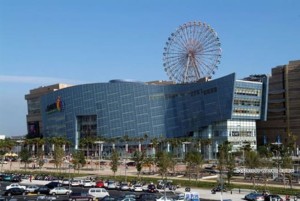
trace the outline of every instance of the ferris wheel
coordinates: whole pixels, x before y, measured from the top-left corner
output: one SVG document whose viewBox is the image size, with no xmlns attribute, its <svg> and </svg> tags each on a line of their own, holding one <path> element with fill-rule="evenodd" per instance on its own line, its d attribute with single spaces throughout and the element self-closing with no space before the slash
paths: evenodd
<svg viewBox="0 0 300 201">
<path fill-rule="evenodd" d="M 163 58 L 163 63 L 164 69 L 171 80 L 177 83 L 186 83 L 195 82 L 204 77 L 210 77 L 214 74 L 217 69 L 220 62 L 221 54 L 220 42 L 218 37 L 216 33 L 210 26 L 205 23 L 199 22 L 189 22 L 179 27 L 169 38 L 164 49 Z"/>
</svg>

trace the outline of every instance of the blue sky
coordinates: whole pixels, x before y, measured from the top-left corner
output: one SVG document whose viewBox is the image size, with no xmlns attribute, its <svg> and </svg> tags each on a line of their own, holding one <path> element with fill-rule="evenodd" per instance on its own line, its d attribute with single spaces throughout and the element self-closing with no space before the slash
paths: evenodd
<svg viewBox="0 0 300 201">
<path fill-rule="evenodd" d="M 286 64 L 291 60 L 300 60 L 300 0 L 294 0 L 209 0 L 205 1 L 201 0 L 111 0 L 50 0 L 0 0 L 0 7 L 0 134 L 9 136 L 26 134 L 26 123 L 27 105 L 24 97 L 31 89 L 59 82 L 73 84 L 107 82 L 112 79 L 133 79 L 138 81 L 169 80 L 163 68 L 162 55 L 167 38 L 182 24 L 192 21 L 200 21 L 209 24 L 217 33 L 221 41 L 222 53 L 221 63 L 213 79 L 235 72 L 238 78 L 242 78 L 251 74 L 271 74 L 271 68 L 279 65 Z"/>
</svg>

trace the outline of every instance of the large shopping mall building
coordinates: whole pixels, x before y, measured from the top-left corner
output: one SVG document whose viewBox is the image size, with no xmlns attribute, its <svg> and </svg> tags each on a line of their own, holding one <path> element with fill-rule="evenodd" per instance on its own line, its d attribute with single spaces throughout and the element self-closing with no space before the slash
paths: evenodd
<svg viewBox="0 0 300 201">
<path fill-rule="evenodd" d="M 218 145 L 227 140 L 233 144 L 233 149 L 238 149 L 243 146 L 243 142 L 248 142 L 255 150 L 257 145 L 256 138 L 256 120 L 266 120 L 267 108 L 268 76 L 254 76 L 238 81 L 234 73 L 214 80 L 203 79 L 198 82 L 192 83 L 175 84 L 171 82 L 158 81 L 152 82 L 138 82 L 126 80 L 112 80 L 107 83 L 101 83 L 85 84 L 72 86 L 60 84 L 45 86 L 31 90 L 25 97 L 28 104 L 28 113 L 27 118 L 28 134 L 32 136 L 42 136 L 46 137 L 65 136 L 71 141 L 75 149 L 79 147 L 79 140 L 87 136 L 96 136 L 106 138 L 114 138 L 126 135 L 133 138 L 147 135 L 149 139 L 158 138 L 162 139 L 171 138 L 191 137 L 197 139 L 209 139 L 213 142 L 205 151 L 206 158 L 212 158 L 217 151 Z"/>
</svg>

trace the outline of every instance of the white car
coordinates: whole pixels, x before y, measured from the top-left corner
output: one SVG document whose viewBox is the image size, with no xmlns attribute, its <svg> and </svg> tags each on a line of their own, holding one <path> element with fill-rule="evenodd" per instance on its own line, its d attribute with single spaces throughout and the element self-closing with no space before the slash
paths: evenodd
<svg viewBox="0 0 300 201">
<path fill-rule="evenodd" d="M 49 194 L 54 195 L 67 195 L 71 193 L 72 191 L 72 190 L 64 188 L 65 187 L 56 187 L 52 189 L 49 191 Z"/>
<path fill-rule="evenodd" d="M 39 186 L 33 185 L 29 186 L 27 186 L 25 190 L 26 190 L 26 192 L 32 193 L 39 188 Z"/>
<path fill-rule="evenodd" d="M 70 180 L 68 179 L 63 179 L 62 182 L 63 185 L 69 185 L 70 184 Z"/>
<path fill-rule="evenodd" d="M 72 180 L 71 183 L 72 188 L 73 187 L 78 186 L 82 185 L 81 184 L 80 180 Z"/>
<path fill-rule="evenodd" d="M 110 196 L 109 193 L 106 189 L 102 188 L 90 188 L 88 192 L 88 194 L 92 195 L 94 198 L 102 198 L 106 196 Z"/>
<path fill-rule="evenodd" d="M 138 192 L 142 192 L 143 190 L 143 189 L 142 185 L 138 184 L 136 184 L 135 186 L 134 184 L 133 191 Z"/>
<path fill-rule="evenodd" d="M 17 183 L 13 183 L 11 184 L 7 186 L 6 185 L 6 190 L 10 189 L 11 188 L 20 188 L 26 190 L 26 186 L 21 185 Z"/>
<path fill-rule="evenodd" d="M 107 188 L 108 189 L 116 189 L 117 187 L 116 183 L 113 181 L 108 181 Z"/>
<path fill-rule="evenodd" d="M 121 183 L 120 186 L 120 190 L 125 191 L 130 190 L 130 188 L 127 183 Z"/>
<path fill-rule="evenodd" d="M 83 183 L 83 187 L 94 187 L 95 185 L 95 183 L 89 180 L 84 180 Z"/>
</svg>

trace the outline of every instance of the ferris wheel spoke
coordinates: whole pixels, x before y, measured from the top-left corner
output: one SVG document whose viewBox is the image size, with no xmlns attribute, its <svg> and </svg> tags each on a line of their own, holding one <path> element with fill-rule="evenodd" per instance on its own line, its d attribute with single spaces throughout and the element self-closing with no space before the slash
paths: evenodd
<svg viewBox="0 0 300 201">
<path fill-rule="evenodd" d="M 210 50 L 206 50 L 202 52 L 197 53 L 194 55 L 210 55 L 211 54 L 216 56 L 220 55 L 220 52 L 218 50 L 214 49 Z"/>
<path fill-rule="evenodd" d="M 172 44 L 174 44 L 174 48 L 177 48 L 181 50 L 186 52 L 187 50 L 185 46 L 184 42 L 179 39 L 180 40 L 176 40 L 172 41 Z"/>
<path fill-rule="evenodd" d="M 188 36 L 187 38 L 188 32 L 187 33 L 188 29 L 186 25 L 184 25 L 184 29 L 182 29 L 183 33 L 182 35 L 184 40 L 184 43 L 187 44 L 188 42 Z"/>
<path fill-rule="evenodd" d="M 209 72 L 206 74 L 210 74 L 210 72 L 213 72 L 213 68 L 205 62 L 203 61 L 198 62 L 201 64 L 199 65 L 201 65 L 206 68 L 202 68 L 206 70 L 206 72 Z"/>
</svg>

